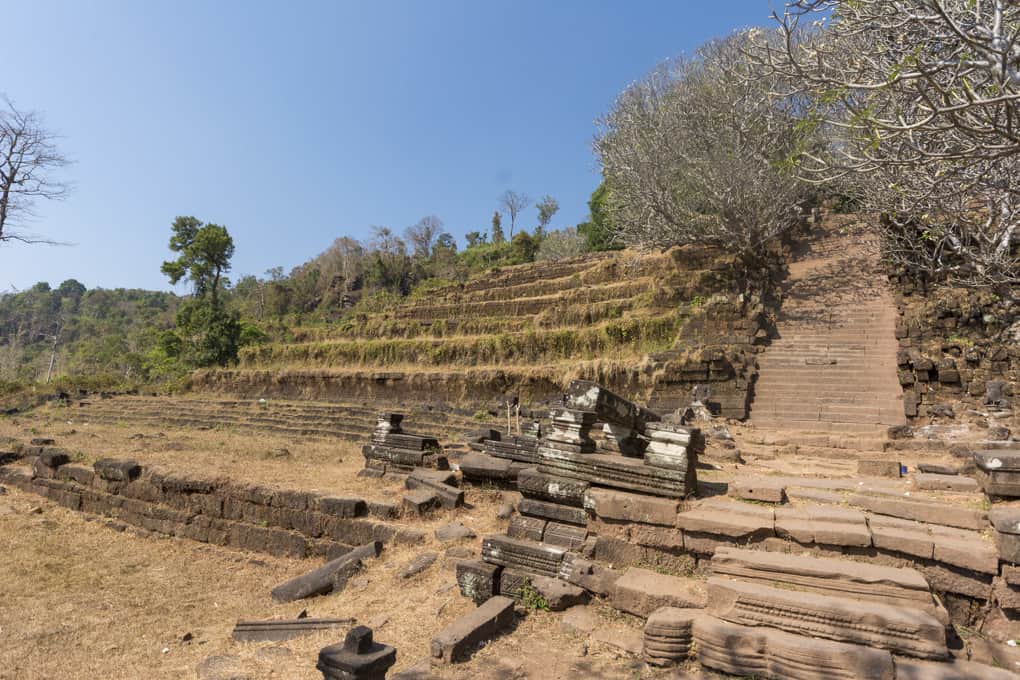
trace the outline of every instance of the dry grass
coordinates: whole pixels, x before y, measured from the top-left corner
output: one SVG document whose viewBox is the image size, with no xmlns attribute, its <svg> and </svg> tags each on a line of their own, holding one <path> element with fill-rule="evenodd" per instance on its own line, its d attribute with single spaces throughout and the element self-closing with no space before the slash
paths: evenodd
<svg viewBox="0 0 1020 680">
<path fill-rule="evenodd" d="M 237 620 L 291 618 L 306 608 L 312 617 L 353 618 L 374 628 L 378 640 L 398 647 L 398 670 L 426 661 L 431 636 L 474 606 L 457 591 L 451 559 L 430 530 L 455 518 L 474 529 L 479 537 L 462 543 L 478 554 L 482 535 L 505 531 L 505 523 L 495 519 L 498 490 L 469 489 L 467 507 L 414 523 L 429 532 L 427 545 L 387 549 L 342 593 L 289 604 L 275 604 L 268 593 L 275 584 L 316 567 L 317 561 L 278 558 L 179 539 L 116 531 L 99 518 L 72 512 L 33 495 L 10 488 L 0 499 L 0 545 L 4 546 L 3 579 L 0 584 L 0 679 L 194 678 L 198 667 L 210 657 L 225 657 L 221 663 L 250 678 L 320 678 L 314 666 L 318 649 L 341 639 L 344 631 L 326 632 L 279 643 L 234 643 L 229 636 Z M 86 463 L 103 456 L 131 456 L 144 463 L 209 474 L 224 474 L 243 481 L 391 500 L 399 497 L 400 483 L 355 478 L 362 462 L 353 445 L 180 430 L 155 431 L 103 426 L 70 426 L 55 419 L 58 409 L 47 418 L 0 420 L 0 434 L 23 439 L 40 435 L 52 436 Z M 440 671 L 441 677 L 639 678 L 640 663 L 560 630 L 557 613 L 524 612 L 515 631 L 480 650 L 470 662 Z M 420 553 L 431 551 L 441 556 L 429 570 L 406 581 L 398 576 L 399 569 Z M 290 459 L 264 458 L 264 452 L 284 444 L 293 452 Z"/>
</svg>

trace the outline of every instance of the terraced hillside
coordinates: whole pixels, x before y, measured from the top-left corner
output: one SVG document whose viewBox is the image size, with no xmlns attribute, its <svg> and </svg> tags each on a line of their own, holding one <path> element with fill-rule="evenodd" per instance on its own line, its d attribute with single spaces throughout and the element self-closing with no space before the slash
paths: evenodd
<svg viewBox="0 0 1020 680">
<path fill-rule="evenodd" d="M 338 439 L 362 443 L 369 438 L 376 423 L 377 408 L 370 404 L 353 404 L 281 401 L 276 399 L 262 403 L 254 400 L 129 396 L 83 402 L 60 417 L 73 421 L 150 428 L 209 429 L 241 432 L 260 432 L 286 436 Z M 471 432 L 492 424 L 488 417 L 478 418 L 458 412 L 412 407 L 405 412 L 409 430 L 418 428 L 452 441 L 460 441 Z"/>
<path fill-rule="evenodd" d="M 267 396 L 324 400 L 408 401 L 483 405 L 513 392 L 533 401 L 553 396 L 572 378 L 595 379 L 627 394 L 670 409 L 685 401 L 693 384 L 718 381 L 717 399 L 726 414 L 741 417 L 746 413 L 747 351 L 759 329 L 735 294 L 729 259 L 716 252 L 677 247 L 664 253 L 615 252 L 496 270 L 464 283 L 440 285 L 386 305 L 367 300 L 336 324 L 294 328 L 287 341 L 245 348 L 238 369 L 200 372 L 193 377 L 194 388 L 247 397 Z"/>
</svg>

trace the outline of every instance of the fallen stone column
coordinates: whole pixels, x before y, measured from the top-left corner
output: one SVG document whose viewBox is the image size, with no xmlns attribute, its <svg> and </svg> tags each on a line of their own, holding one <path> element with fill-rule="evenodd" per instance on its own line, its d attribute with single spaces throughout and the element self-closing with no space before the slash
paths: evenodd
<svg viewBox="0 0 1020 680">
<path fill-rule="evenodd" d="M 382 543 L 377 541 L 362 546 L 343 555 L 310 572 L 297 577 L 279 585 L 272 590 L 272 598 L 278 602 L 287 602 L 308 597 L 325 594 L 334 590 L 337 577 L 357 563 L 364 559 L 377 557 L 381 553 Z"/>
<path fill-rule="evenodd" d="M 239 641 L 280 641 L 325 630 L 330 630 L 347 626 L 353 623 L 354 619 L 322 619 L 305 618 L 301 619 L 254 621 L 239 621 L 235 626 L 232 633 L 232 639 Z"/>
<path fill-rule="evenodd" d="M 433 664 L 448 664 L 466 659 L 482 643 L 504 632 L 512 626 L 514 618 L 514 603 L 512 599 L 500 596 L 494 596 L 478 607 L 455 621 L 436 635 L 432 640 L 430 648 Z"/>
</svg>

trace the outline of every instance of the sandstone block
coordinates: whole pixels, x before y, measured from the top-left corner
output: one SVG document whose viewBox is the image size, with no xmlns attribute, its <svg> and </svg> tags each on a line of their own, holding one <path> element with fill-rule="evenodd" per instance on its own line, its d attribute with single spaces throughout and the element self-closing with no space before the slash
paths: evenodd
<svg viewBox="0 0 1020 680">
<path fill-rule="evenodd" d="M 946 475 L 926 473 L 918 473 L 913 476 L 913 482 L 916 489 L 923 490 L 951 491 L 964 492 L 976 492 L 980 490 L 978 482 L 973 478 L 960 475 Z"/>
<path fill-rule="evenodd" d="M 566 551 L 559 547 L 503 536 L 489 536 L 483 539 L 482 550 L 483 559 L 489 563 L 555 577 L 559 572 Z"/>
<path fill-rule="evenodd" d="M 749 627 L 732 624 L 709 616 L 696 618 L 693 628 L 698 650 L 698 659 L 703 666 L 737 676 L 770 678 L 786 680 L 894 680 L 895 672 L 892 655 L 888 651 L 861 646 L 801 636 L 763 627 Z"/>
<path fill-rule="evenodd" d="M 514 617 L 514 603 L 512 599 L 500 596 L 494 596 L 478 607 L 452 623 L 434 637 L 430 647 L 433 663 L 452 663 L 465 659 L 482 643 L 500 634 L 512 625 Z"/>
<path fill-rule="evenodd" d="M 774 503 L 782 503 L 785 498 L 785 483 L 781 480 L 773 480 L 768 477 L 747 477 L 736 479 L 729 484 L 728 495 L 736 498 Z"/>
<path fill-rule="evenodd" d="M 96 474 L 103 479 L 118 482 L 127 482 L 135 480 L 141 473 L 141 467 L 135 460 L 108 458 L 103 458 L 95 462 L 93 466 Z"/>
<path fill-rule="evenodd" d="M 589 488 L 588 482 L 571 478 L 541 473 L 535 468 L 526 468 L 520 472 L 517 478 L 518 489 L 524 497 L 565 505 L 577 507 L 583 507 L 583 500 L 585 493 Z"/>
<path fill-rule="evenodd" d="M 515 516 L 511 521 L 507 531 L 507 535 L 512 538 L 529 540 L 537 542 L 542 542 L 548 521 L 544 519 L 533 517 Z"/>
<path fill-rule="evenodd" d="M 603 488 L 590 488 L 584 495 L 584 507 L 599 518 L 622 521 L 669 526 L 675 526 L 679 505 L 676 500 L 652 497 Z"/>
<path fill-rule="evenodd" d="M 616 608 L 638 616 L 646 617 L 654 611 L 662 607 L 695 608 L 705 607 L 706 597 L 703 585 L 699 581 L 662 574 L 645 569 L 631 567 L 616 582 L 611 604 Z"/>
<path fill-rule="evenodd" d="M 923 610 L 871 601 L 867 602 L 815 593 L 808 597 L 795 590 L 733 580 L 715 576 L 708 579 L 709 611 L 718 618 L 741 625 L 762 625 L 800 635 L 826 638 L 835 641 L 859 644 L 924 658 L 942 659 L 948 655 L 944 625 Z"/>
<path fill-rule="evenodd" d="M 574 507 L 526 498 L 522 498 L 518 505 L 517 510 L 521 515 L 537 517 L 558 522 L 583 526 L 587 523 L 587 515 L 583 509 Z"/>
<path fill-rule="evenodd" d="M 892 477 L 899 478 L 901 475 L 901 464 L 899 460 L 872 459 L 860 459 L 858 462 L 858 475 L 862 476 L 877 477 Z"/>
<path fill-rule="evenodd" d="M 486 563 L 479 560 L 462 560 L 456 564 L 456 579 L 462 595 L 471 599 L 477 604 L 481 604 L 498 593 L 500 574 L 502 567 Z"/>
</svg>

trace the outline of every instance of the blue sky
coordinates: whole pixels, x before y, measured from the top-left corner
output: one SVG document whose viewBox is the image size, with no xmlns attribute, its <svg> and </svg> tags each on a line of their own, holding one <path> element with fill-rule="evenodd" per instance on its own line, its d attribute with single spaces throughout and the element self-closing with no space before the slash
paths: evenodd
<svg viewBox="0 0 1020 680">
<path fill-rule="evenodd" d="M 89 287 L 170 288 L 158 266 L 170 256 L 167 246 L 171 221 L 182 213 L 226 225 L 236 241 L 233 277 L 279 265 L 288 270 L 322 251 L 339 235 L 367 238 L 372 224 L 401 230 L 426 215 L 437 214 L 462 245 L 465 232 L 487 228 L 501 192 L 509 188 L 537 197 L 551 193 L 562 205 L 552 227 L 572 225 L 586 218 L 588 197 L 599 181 L 591 145 L 595 119 L 606 111 L 620 90 L 666 58 L 690 51 L 706 40 L 744 26 L 768 23 L 769 0 L 733 0 L 722 4 L 684 1 L 459 1 L 267 2 L 218 0 L 57 2 L 34 0 L 5 6 L 0 89 L 24 109 L 37 109 L 63 138 L 61 148 L 75 163 L 63 173 L 76 187 L 67 201 L 39 205 L 34 231 L 74 246 L 0 245 L 0 290 L 76 278 Z M 523 226 L 536 222 L 530 208 Z"/>
</svg>

